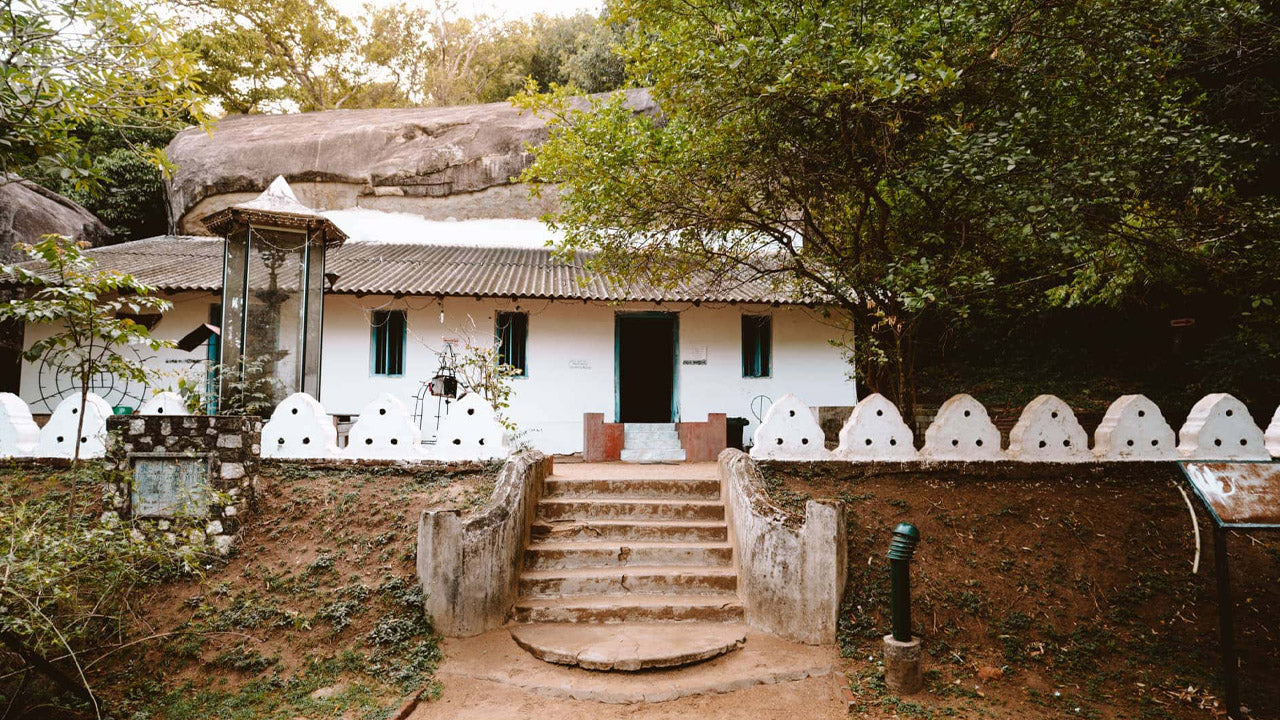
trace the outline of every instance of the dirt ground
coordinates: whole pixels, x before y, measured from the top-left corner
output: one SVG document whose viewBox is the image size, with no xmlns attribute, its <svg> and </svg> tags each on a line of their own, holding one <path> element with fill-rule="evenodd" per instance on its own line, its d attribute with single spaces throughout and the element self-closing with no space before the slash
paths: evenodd
<svg viewBox="0 0 1280 720">
<path fill-rule="evenodd" d="M 203 578 L 154 587 L 137 607 L 138 642 L 93 669 L 93 680 L 119 718 L 266 720 L 386 718 L 427 680 L 427 693 L 411 718 L 753 718 L 1030 718 L 1183 719 L 1219 717 L 1217 617 L 1209 525 L 1197 507 L 1205 547 L 1199 574 L 1190 574 L 1194 539 L 1177 468 L 1136 464 L 1128 468 L 990 465 L 979 470 L 836 464 L 765 465 L 766 482 L 777 503 L 800 512 L 807 497 L 840 498 L 849 510 L 850 576 L 838 647 L 829 650 L 835 671 L 828 675 L 646 705 L 614 705 L 553 697 L 450 671 L 422 608 L 414 572 L 417 514 L 426 507 L 476 507 L 490 496 L 496 467 L 333 468 L 269 464 L 259 482 L 259 503 L 239 550 L 225 565 L 211 564 Z M 1237 533 L 1230 539 L 1243 698 L 1253 718 L 1280 719 L 1280 536 Z M 925 641 L 927 692 L 907 698 L 894 697 L 880 680 L 879 639 L 887 630 L 889 530 L 901 520 L 916 523 L 923 537 L 913 568 L 915 630 Z"/>
<path fill-rule="evenodd" d="M 905 466 L 775 465 L 764 468 L 773 498 L 797 511 L 808 497 L 841 498 L 848 508 L 850 578 L 840 635 L 855 701 L 854 717 L 1067 718 L 1204 718 L 1221 716 L 1216 594 L 1210 525 L 1202 507 L 1196 507 L 1204 547 L 1198 575 L 1190 573 L 1195 544 L 1180 473 L 1173 465 L 1057 467 L 1001 464 L 978 470 L 909 468 Z M 1280 719 L 1280 533 L 1237 533 L 1229 539 L 1243 703 L 1255 718 Z M 903 520 L 916 524 L 922 537 L 913 566 L 913 627 L 925 640 L 928 693 L 897 699 L 884 689 L 877 660 L 881 635 L 888 630 L 889 587 L 886 554 L 892 528 Z"/>
<path fill-rule="evenodd" d="M 106 693 L 116 717 L 237 720 L 384 717 L 431 678 L 440 659 L 438 641 L 421 609 L 422 598 L 414 569 L 417 521 L 421 510 L 431 507 L 474 507 L 489 499 L 497 467 L 493 465 L 421 466 L 414 469 L 266 464 L 257 482 L 258 499 L 237 552 L 225 565 L 212 564 L 202 578 L 155 587 L 139 606 L 138 621 L 147 640 L 120 654 L 94 685 Z"/>
</svg>

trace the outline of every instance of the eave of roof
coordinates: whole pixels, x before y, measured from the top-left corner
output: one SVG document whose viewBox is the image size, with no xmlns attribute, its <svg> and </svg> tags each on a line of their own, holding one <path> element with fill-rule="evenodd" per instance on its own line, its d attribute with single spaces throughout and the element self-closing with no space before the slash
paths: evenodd
<svg viewBox="0 0 1280 720">
<path fill-rule="evenodd" d="M 329 292 L 342 294 L 430 296 L 435 297 L 522 298 L 595 301 L 755 303 L 772 304 L 813 304 L 779 293 L 765 280 L 723 281 L 712 286 L 689 284 L 672 288 L 641 286 L 620 287 L 583 267 L 584 254 L 571 264 L 562 261 L 546 248 L 481 247 L 411 243 L 349 243 L 326 254 L 326 271 L 338 276 Z M 223 239 L 205 236 L 160 236 L 86 251 L 103 267 L 117 270 L 166 292 L 222 290 Z M 38 272 L 40 263 L 25 263 L 23 267 Z"/>
</svg>

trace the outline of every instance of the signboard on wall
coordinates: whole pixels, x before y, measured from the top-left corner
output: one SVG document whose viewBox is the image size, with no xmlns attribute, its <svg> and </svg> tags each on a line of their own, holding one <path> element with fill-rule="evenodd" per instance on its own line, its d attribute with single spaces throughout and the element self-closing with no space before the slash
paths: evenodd
<svg viewBox="0 0 1280 720">
<path fill-rule="evenodd" d="M 209 457 L 162 453 L 148 455 L 141 454 L 133 456 L 134 478 L 131 496 L 134 517 L 168 517 L 185 516 L 202 517 L 207 515 L 209 507 L 209 478 L 210 462 Z"/>
</svg>

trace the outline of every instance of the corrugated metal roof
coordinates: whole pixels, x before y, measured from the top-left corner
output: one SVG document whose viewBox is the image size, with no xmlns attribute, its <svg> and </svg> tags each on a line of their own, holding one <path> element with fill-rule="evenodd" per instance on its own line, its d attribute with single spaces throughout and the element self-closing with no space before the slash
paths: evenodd
<svg viewBox="0 0 1280 720">
<path fill-rule="evenodd" d="M 584 254 L 570 264 L 553 257 L 551 249 L 438 245 L 415 243 L 349 243 L 328 253 L 326 270 L 339 276 L 331 292 L 354 294 L 385 294 L 599 300 L 605 301 L 736 302 L 791 303 L 795 301 L 775 291 L 766 280 L 703 282 L 690 280 L 673 289 L 638 285 L 619 287 L 583 267 Z M 221 238 L 193 236 L 163 236 L 89 250 L 102 267 L 130 274 L 140 281 L 168 291 L 193 290 L 220 290 L 222 283 L 223 242 Z M 24 267 L 38 272 L 39 263 L 27 263 Z"/>
</svg>

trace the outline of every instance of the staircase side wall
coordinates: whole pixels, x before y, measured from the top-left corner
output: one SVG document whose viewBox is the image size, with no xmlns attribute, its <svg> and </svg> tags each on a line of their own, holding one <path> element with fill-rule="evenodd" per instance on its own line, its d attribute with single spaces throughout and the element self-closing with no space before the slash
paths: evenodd
<svg viewBox="0 0 1280 720">
<path fill-rule="evenodd" d="M 427 510 L 419 517 L 417 571 L 425 596 L 425 607 L 436 629 L 445 636 L 462 637 L 476 635 L 500 626 L 505 622 L 516 600 L 523 555 L 546 478 L 552 471 L 552 458 L 535 451 L 513 455 L 501 469 L 490 501 L 477 511 L 465 514 L 457 510 Z"/>
<path fill-rule="evenodd" d="M 803 522 L 797 524 L 768 499 L 758 467 L 744 452 L 729 448 L 719 455 L 719 473 L 726 502 L 739 577 L 739 589 L 748 626 L 789 640 L 810 644 L 835 643 L 838 617 L 847 575 L 847 546 L 843 506 L 837 502 L 808 501 Z"/>
</svg>

